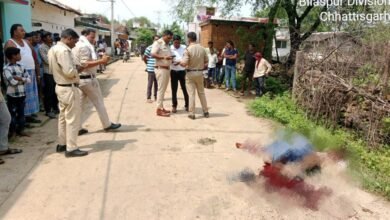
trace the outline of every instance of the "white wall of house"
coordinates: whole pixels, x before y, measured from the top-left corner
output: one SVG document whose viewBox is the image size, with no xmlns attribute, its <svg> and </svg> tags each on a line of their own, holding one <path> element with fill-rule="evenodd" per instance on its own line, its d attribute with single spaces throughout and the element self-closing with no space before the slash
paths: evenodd
<svg viewBox="0 0 390 220">
<path fill-rule="evenodd" d="M 79 16 L 73 12 L 67 11 L 64 10 L 49 4 L 47 4 L 39 0 L 36 0 L 33 6 L 32 11 L 32 21 L 33 25 L 32 27 L 33 31 L 43 29 L 50 32 L 55 33 L 60 33 L 64 30 L 68 28 L 74 28 L 74 18 Z M 35 23 L 39 23 L 43 26 L 34 26 Z"/>
<path fill-rule="evenodd" d="M 283 63 L 287 61 L 289 55 L 291 50 L 291 44 L 289 32 L 288 28 L 284 28 L 280 27 L 282 28 L 277 28 L 275 29 L 276 31 L 275 35 L 276 41 L 274 39 L 273 41 L 272 60 L 277 61 L 279 56 L 279 61 Z"/>
</svg>

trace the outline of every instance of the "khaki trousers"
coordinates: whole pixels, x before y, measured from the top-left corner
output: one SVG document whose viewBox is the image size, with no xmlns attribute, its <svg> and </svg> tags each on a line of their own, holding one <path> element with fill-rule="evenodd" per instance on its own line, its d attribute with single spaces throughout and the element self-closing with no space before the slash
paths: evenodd
<svg viewBox="0 0 390 220">
<path fill-rule="evenodd" d="M 111 125 L 104 102 L 99 83 L 97 79 L 95 78 L 91 78 L 93 79 L 81 79 L 80 82 L 80 87 L 79 87 L 82 92 L 81 97 L 81 107 L 82 111 L 81 118 L 81 122 L 79 127 L 81 130 L 82 124 L 85 120 L 85 110 L 86 108 L 87 98 L 89 99 L 96 109 L 99 117 L 102 124 L 103 128 L 107 128 Z"/>
<path fill-rule="evenodd" d="M 170 80 L 170 70 L 167 69 L 157 68 L 156 67 L 155 71 L 158 84 L 157 103 L 157 108 L 159 109 L 163 109 L 163 102 L 166 90 Z"/>
<path fill-rule="evenodd" d="M 196 91 L 197 91 L 201 104 L 203 111 L 204 112 L 208 112 L 207 102 L 206 99 L 204 87 L 204 79 L 203 74 L 201 71 L 195 72 L 187 72 L 186 77 L 186 85 L 189 96 L 189 114 L 194 116 L 195 112 L 195 95 Z"/>
<path fill-rule="evenodd" d="M 67 145 L 67 151 L 72 151 L 78 149 L 77 143 L 77 139 L 80 122 L 81 109 L 80 98 L 80 90 L 76 87 L 65 87 L 57 85 L 55 90 L 59 101 L 59 106 L 60 112 L 58 122 L 58 141 L 60 145 Z"/>
</svg>

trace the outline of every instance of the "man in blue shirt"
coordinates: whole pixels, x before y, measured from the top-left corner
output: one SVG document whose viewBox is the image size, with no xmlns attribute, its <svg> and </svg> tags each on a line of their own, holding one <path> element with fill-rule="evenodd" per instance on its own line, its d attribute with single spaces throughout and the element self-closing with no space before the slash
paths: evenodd
<svg viewBox="0 0 390 220">
<path fill-rule="evenodd" d="M 230 40 L 229 39 L 226 43 L 226 47 L 223 57 L 226 58 L 225 73 L 226 87 L 226 91 L 228 91 L 230 90 L 230 86 L 229 85 L 231 80 L 231 82 L 232 88 L 235 93 L 236 91 L 236 64 L 238 55 L 238 51 L 234 48 L 234 43 Z"/>
<path fill-rule="evenodd" d="M 152 58 L 151 54 L 152 44 L 145 49 L 145 50 L 143 54 L 143 60 L 147 66 L 146 71 L 147 73 L 148 71 L 148 76 L 147 95 L 147 101 L 148 103 L 152 103 L 153 101 L 151 100 L 152 88 L 154 84 L 154 100 L 158 99 L 157 98 L 157 94 L 158 86 L 156 77 L 155 72 L 154 70 L 156 65 L 155 63 L 155 59 L 153 58 Z M 159 39 L 159 37 L 160 36 L 157 35 L 153 36 L 153 42 Z"/>
</svg>

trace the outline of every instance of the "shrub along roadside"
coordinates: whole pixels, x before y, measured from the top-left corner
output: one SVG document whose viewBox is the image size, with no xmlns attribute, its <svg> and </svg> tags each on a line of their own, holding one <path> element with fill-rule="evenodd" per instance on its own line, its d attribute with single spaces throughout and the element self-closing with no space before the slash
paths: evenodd
<svg viewBox="0 0 390 220">
<path fill-rule="evenodd" d="M 303 110 L 298 107 L 293 101 L 290 94 L 286 92 L 280 95 L 272 97 L 267 95 L 257 99 L 249 104 L 249 108 L 254 115 L 258 117 L 263 117 L 275 120 L 280 123 L 293 130 L 302 134 L 308 138 L 316 149 L 320 151 L 339 150 L 346 151 L 351 171 L 362 180 L 363 186 L 371 191 L 379 193 L 385 196 L 390 200 L 390 146 L 386 145 L 376 149 L 371 149 L 368 143 L 361 140 L 351 132 L 340 128 L 336 129 L 330 129 L 321 124 L 309 119 Z"/>
</svg>

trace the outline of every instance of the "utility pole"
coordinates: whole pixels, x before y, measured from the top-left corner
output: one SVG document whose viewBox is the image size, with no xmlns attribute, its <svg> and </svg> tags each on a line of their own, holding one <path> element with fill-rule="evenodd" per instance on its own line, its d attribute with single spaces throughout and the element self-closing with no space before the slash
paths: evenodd
<svg viewBox="0 0 390 220">
<path fill-rule="evenodd" d="M 115 53 L 115 49 L 114 45 L 115 41 L 114 22 L 114 0 L 96 0 L 99 2 L 111 2 L 111 55 L 113 56 Z"/>
<path fill-rule="evenodd" d="M 114 51 L 115 49 L 114 45 L 115 41 L 114 36 L 115 36 L 114 27 L 114 0 L 111 0 L 111 53 L 112 57 L 115 53 Z"/>
<path fill-rule="evenodd" d="M 162 11 L 159 10 L 155 11 L 157 15 L 158 27 L 159 28 L 158 32 L 161 31 L 161 27 L 162 29 L 161 25 L 160 20 L 161 22 L 161 12 Z"/>
</svg>

